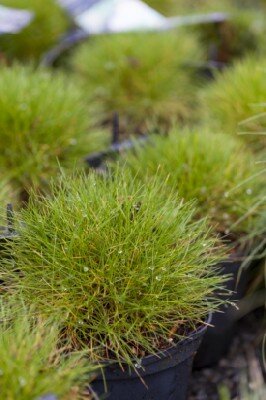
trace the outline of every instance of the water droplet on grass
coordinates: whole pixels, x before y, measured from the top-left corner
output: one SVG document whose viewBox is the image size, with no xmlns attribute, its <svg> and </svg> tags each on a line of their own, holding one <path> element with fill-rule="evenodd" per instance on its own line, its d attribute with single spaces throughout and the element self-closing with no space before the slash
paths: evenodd
<svg viewBox="0 0 266 400">
<path fill-rule="evenodd" d="M 18 378 L 19 382 L 19 384 L 22 388 L 23 387 L 26 385 L 26 381 L 25 378 L 21 377 Z"/>
<path fill-rule="evenodd" d="M 141 367 L 141 361 L 139 362 L 134 364 L 134 365 L 136 369 L 140 369 Z"/>
</svg>

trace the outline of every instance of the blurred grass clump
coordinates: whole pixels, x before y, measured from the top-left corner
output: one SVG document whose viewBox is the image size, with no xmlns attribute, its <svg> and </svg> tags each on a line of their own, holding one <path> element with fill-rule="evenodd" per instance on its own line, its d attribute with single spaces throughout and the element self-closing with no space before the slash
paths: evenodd
<svg viewBox="0 0 266 400">
<path fill-rule="evenodd" d="M 167 181 L 168 190 L 173 191 L 187 201 L 197 200 L 198 212 L 197 216 L 202 217 L 209 215 L 213 224 L 218 231 L 222 233 L 229 231 L 241 233 L 255 231 L 258 223 L 257 218 L 258 210 L 251 210 L 262 194 L 263 182 L 261 175 L 261 166 L 256 165 L 256 160 L 250 152 L 244 150 L 242 144 L 236 138 L 220 133 L 215 133 L 198 129 L 182 131 L 174 127 L 168 136 L 157 135 L 151 138 L 151 143 L 146 146 L 139 146 L 122 160 L 139 179 L 144 182 L 152 177 Z M 165 196 L 169 193 L 166 189 Z M 250 178 L 257 174 L 256 178 Z"/>
<path fill-rule="evenodd" d="M 111 118 L 113 111 L 119 111 L 122 129 L 141 131 L 147 128 L 147 122 L 161 126 L 168 125 L 171 120 L 193 120 L 195 116 L 195 91 L 197 87 L 193 68 L 189 68 L 187 64 L 202 60 L 202 51 L 195 35 L 186 34 L 181 31 L 171 31 L 171 32 L 112 35 L 94 38 L 77 49 L 72 60 L 72 66 L 77 78 L 80 78 L 89 101 L 98 104 L 102 123 L 107 123 Z"/>
<path fill-rule="evenodd" d="M 44 189 L 48 180 L 59 171 L 59 163 L 64 167 L 72 167 L 91 150 L 95 150 L 96 144 L 105 140 L 104 134 L 96 131 L 89 135 L 90 118 L 88 105 L 84 103 L 82 92 L 77 84 L 68 80 L 68 78 L 61 74 L 42 69 L 35 69 L 30 66 L 23 66 L 15 65 L 9 68 L 4 66 L 0 70 L 0 165 L 1 171 L 10 181 L 13 187 L 23 193 L 33 186 L 37 189 Z"/>
<path fill-rule="evenodd" d="M 215 135 L 215 131 L 221 131 L 234 135 L 243 133 L 239 137 L 251 144 L 255 150 L 260 150 L 265 151 L 266 141 L 265 130 L 266 132 L 266 59 L 262 57 L 251 56 L 238 62 L 232 67 L 217 75 L 216 80 L 209 85 L 203 92 L 202 101 L 203 108 L 202 109 L 206 124 L 212 128 Z"/>
<path fill-rule="evenodd" d="M 223 63 L 231 62 L 235 58 L 241 57 L 249 51 L 265 51 L 265 46 L 266 42 L 265 38 L 266 32 L 264 20 L 265 2 L 255 1 L 221 0 L 223 1 L 213 0 L 183 0 L 179 1 L 169 0 L 164 1 L 160 0 L 148 0 L 147 3 L 164 14 L 171 16 L 190 14 L 199 14 L 215 12 L 226 12 L 229 18 L 225 22 L 218 24 L 203 24 L 190 28 L 199 35 L 203 48 L 208 50 L 207 58 Z"/>
<path fill-rule="evenodd" d="M 0 50 L 8 60 L 33 61 L 38 62 L 43 54 L 56 44 L 69 27 L 70 23 L 67 16 L 56 0 L 2 0 L 1 4 L 5 6 L 19 9 L 23 9 L 34 12 L 34 16 L 32 22 L 18 34 L 7 34 L 0 36 Z"/>
</svg>

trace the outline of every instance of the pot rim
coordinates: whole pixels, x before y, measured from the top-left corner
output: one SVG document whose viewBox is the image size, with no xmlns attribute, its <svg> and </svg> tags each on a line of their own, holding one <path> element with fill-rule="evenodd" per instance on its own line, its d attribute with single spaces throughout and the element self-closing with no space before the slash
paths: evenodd
<svg viewBox="0 0 266 400">
<path fill-rule="evenodd" d="M 203 336 L 211 322 L 212 318 L 212 314 L 210 311 L 206 318 L 205 323 L 202 323 L 199 328 L 190 333 L 188 336 L 173 344 L 168 348 L 151 355 L 146 356 L 141 359 L 140 367 L 138 372 L 132 367 L 124 363 L 120 363 L 125 366 L 125 371 L 129 370 L 131 377 L 135 377 L 142 376 L 144 371 L 145 376 L 145 369 L 151 365 L 159 362 L 167 358 L 173 358 L 174 354 L 183 349 L 186 345 L 190 344 L 198 339 Z M 120 373 L 123 373 L 117 361 L 107 360 L 100 364 L 100 368 L 105 376 L 105 368 L 118 369 Z"/>
</svg>

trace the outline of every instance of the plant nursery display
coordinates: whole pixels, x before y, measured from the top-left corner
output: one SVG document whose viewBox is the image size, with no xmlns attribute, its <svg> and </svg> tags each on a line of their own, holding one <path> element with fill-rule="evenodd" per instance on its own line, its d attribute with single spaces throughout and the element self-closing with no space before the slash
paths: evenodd
<svg viewBox="0 0 266 400">
<path fill-rule="evenodd" d="M 90 135 L 88 131 L 91 120 L 88 107 L 83 101 L 82 92 L 77 85 L 71 82 L 63 75 L 40 69 L 15 65 L 10 68 L 2 67 L 0 71 L 0 162 L 1 174 L 10 180 L 11 186 L 18 190 L 19 194 L 23 200 L 26 192 L 32 185 L 37 189 L 44 190 L 49 178 L 57 174 L 60 169 L 59 163 L 63 168 L 69 166 L 74 167 L 82 157 L 86 155 L 89 150 L 94 149 L 98 139 L 102 141 L 105 139 L 94 133 Z"/>
<path fill-rule="evenodd" d="M 0 362 L 0 391 L 2 399 L 11 400 L 27 400 L 50 399 L 53 394 L 59 400 L 78 400 L 85 399 L 85 390 L 95 372 L 95 367 L 90 366 L 88 361 L 84 362 L 84 353 L 68 354 L 68 346 L 67 342 L 63 345 L 60 341 L 60 330 L 56 324 L 52 324 L 34 316 L 33 310 L 29 309 L 19 300 L 12 298 L 7 301 L 0 300 L 0 349 L 1 353 Z"/>
<path fill-rule="evenodd" d="M 203 94 L 203 113 L 205 113 L 206 124 L 218 130 L 235 135 L 239 132 L 239 137 L 246 141 L 253 146 L 255 150 L 265 150 L 266 142 L 265 130 L 266 124 L 266 58 L 252 56 L 237 63 L 231 68 L 217 75 L 217 79 L 208 86 Z"/>
<path fill-rule="evenodd" d="M 216 274 L 215 264 L 225 257 L 225 252 L 219 241 L 211 234 L 206 219 L 194 220 L 195 210 L 192 203 L 185 203 L 174 194 L 166 198 L 160 194 L 168 189 L 152 180 L 143 185 L 130 175 L 118 169 L 109 179 L 92 172 L 88 177 L 80 175 L 54 182 L 51 196 L 43 198 L 33 193 L 27 208 L 17 214 L 16 220 L 24 223 L 16 225 L 19 235 L 19 239 L 9 244 L 9 252 L 15 259 L 15 264 L 9 259 L 2 260 L 0 276 L 3 282 L 8 282 L 7 294 L 19 292 L 26 303 L 32 304 L 41 316 L 56 319 L 61 327 L 63 335 L 71 341 L 73 349 L 86 349 L 90 360 L 104 364 L 115 363 L 117 374 L 122 374 L 122 379 L 130 379 L 129 368 L 143 379 L 134 379 L 135 390 L 144 395 L 153 395 L 157 398 L 168 398 L 169 391 L 174 391 L 176 398 L 184 399 L 188 377 L 193 357 L 204 331 L 203 327 L 209 312 L 214 310 L 224 301 L 213 296 L 214 290 L 222 291 L 222 284 L 226 278 Z M 166 384 L 156 385 L 157 378 L 162 383 L 158 368 L 176 368 L 182 362 L 179 381 L 172 381 L 175 386 Z M 156 363 L 162 355 L 165 360 L 154 366 L 151 376 L 146 376 L 142 363 Z M 142 382 L 153 377 L 156 371 L 156 378 L 147 386 Z M 111 385 L 110 392 L 119 390 L 116 385 Z M 104 391 L 103 379 L 100 388 L 96 385 L 98 391 Z M 179 347 L 175 353 L 175 342 Z"/>
<path fill-rule="evenodd" d="M 99 105 L 99 112 L 103 123 L 110 121 L 114 111 L 120 114 L 122 130 L 129 132 L 135 130 L 143 132 L 147 127 L 147 122 L 168 126 L 172 119 L 181 121 L 185 119 L 192 120 L 195 116 L 195 93 L 196 86 L 193 68 L 187 68 L 186 64 L 190 62 L 202 62 L 202 52 L 195 35 L 186 33 L 181 30 L 168 32 L 154 33 L 141 33 L 100 36 L 80 46 L 73 55 L 71 64 L 76 76 L 82 81 L 88 100 Z"/>
<path fill-rule="evenodd" d="M 38 61 L 42 55 L 58 42 L 61 37 L 69 27 L 69 22 L 65 13 L 56 0 L 47 0 L 43 1 L 37 0 L 1 0 L 1 4 L 10 7 L 28 10 L 34 13 L 33 19 L 29 26 L 18 34 L 14 35 L 15 34 L 4 35 L 0 37 L 0 52 L 9 60 L 17 59 L 23 61 L 33 60 Z"/>
</svg>

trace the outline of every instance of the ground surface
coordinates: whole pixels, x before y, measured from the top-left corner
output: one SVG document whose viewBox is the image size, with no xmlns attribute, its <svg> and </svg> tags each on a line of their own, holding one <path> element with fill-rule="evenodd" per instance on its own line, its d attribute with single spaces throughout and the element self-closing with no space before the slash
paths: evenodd
<svg viewBox="0 0 266 400">
<path fill-rule="evenodd" d="M 265 325 L 262 324 L 263 318 L 263 310 L 245 317 L 238 325 L 237 334 L 230 348 L 229 352 L 220 362 L 217 366 L 193 372 L 188 400 L 243 400 L 243 380 L 245 376 L 248 381 L 248 385 L 244 385 L 255 392 L 247 399 L 258 400 L 265 400 L 264 394 L 258 397 L 258 394 L 262 389 L 265 383 L 265 371 L 263 367 L 262 356 L 262 338 L 265 331 Z"/>
</svg>

